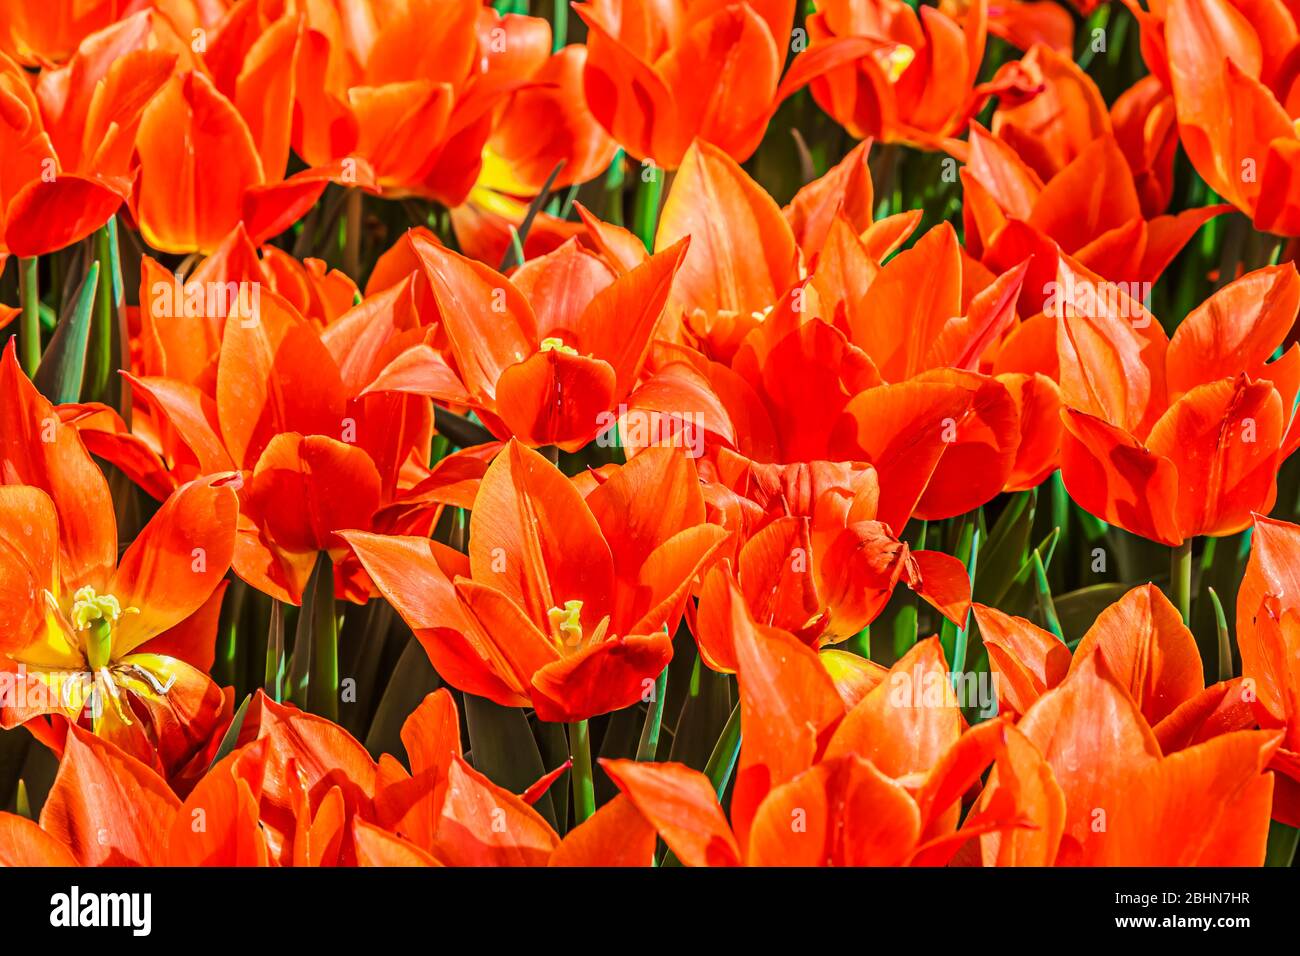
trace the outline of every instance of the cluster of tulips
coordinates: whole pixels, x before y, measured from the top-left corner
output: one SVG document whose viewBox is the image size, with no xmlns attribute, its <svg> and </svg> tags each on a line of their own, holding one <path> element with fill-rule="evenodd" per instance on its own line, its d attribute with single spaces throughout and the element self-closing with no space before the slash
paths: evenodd
<svg viewBox="0 0 1300 956">
<path fill-rule="evenodd" d="M 1300 832 L 1300 524 L 1300 472 L 1287 464 L 1300 442 L 1300 81 L 1300 12 L 1283 0 L 1037 0 L 593 0 L 557 4 L 471 0 L 5 0 L 0 12 L 0 857 L 3 865 L 798 866 L 1291 865 Z"/>
</svg>

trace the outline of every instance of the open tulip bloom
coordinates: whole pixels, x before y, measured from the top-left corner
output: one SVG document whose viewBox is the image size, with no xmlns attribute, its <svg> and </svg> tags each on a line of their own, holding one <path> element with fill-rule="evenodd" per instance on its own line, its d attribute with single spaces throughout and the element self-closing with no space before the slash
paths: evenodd
<svg viewBox="0 0 1300 956">
<path fill-rule="evenodd" d="M 0 10 L 0 864 L 31 867 L 867 867 L 1013 867 L 1294 866 L 1300 839 L 1300 26 L 1300 6 L 1277 0 L 595 0 L 541 5 L 512 0 L 8 0 Z"/>
</svg>

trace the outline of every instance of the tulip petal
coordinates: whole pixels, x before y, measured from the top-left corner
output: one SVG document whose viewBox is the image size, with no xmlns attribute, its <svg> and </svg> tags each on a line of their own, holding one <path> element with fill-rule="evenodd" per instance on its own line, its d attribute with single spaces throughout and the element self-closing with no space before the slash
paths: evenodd
<svg viewBox="0 0 1300 956">
<path fill-rule="evenodd" d="M 707 776 L 678 763 L 655 764 L 624 760 L 603 760 L 599 762 L 622 793 L 628 796 L 642 816 L 652 824 L 659 835 L 685 866 L 735 866 L 740 864 L 742 856 Z"/>
</svg>

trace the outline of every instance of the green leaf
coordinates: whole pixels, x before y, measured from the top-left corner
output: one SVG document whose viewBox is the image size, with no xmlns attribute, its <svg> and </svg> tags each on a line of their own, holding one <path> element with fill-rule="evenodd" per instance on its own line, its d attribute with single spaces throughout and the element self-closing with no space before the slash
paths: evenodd
<svg viewBox="0 0 1300 956">
<path fill-rule="evenodd" d="M 733 710 L 718 739 L 707 763 L 704 771 L 720 801 L 729 783 L 737 761 L 741 744 L 741 705 L 738 703 Z"/>
<path fill-rule="evenodd" d="M 307 707 L 313 641 L 312 624 L 313 616 L 310 611 L 310 597 L 315 591 L 319 566 L 318 562 L 303 592 L 303 605 L 299 607 L 286 606 L 285 614 L 296 614 L 293 646 L 289 662 L 289 679 L 284 691 L 286 699 L 303 708 Z"/>
<path fill-rule="evenodd" d="M 263 689 L 270 698 L 277 703 L 283 703 L 285 694 L 286 666 L 284 631 L 284 608 L 281 602 L 273 600 L 268 636 Z"/>
<path fill-rule="evenodd" d="M 974 593 L 975 601 L 994 607 L 1000 607 L 1005 596 L 1028 557 L 1029 542 L 1037 505 L 1037 489 L 1031 489 L 1012 496 L 985 540 L 979 554 L 980 575 Z"/>
<path fill-rule="evenodd" d="M 115 281 L 114 269 L 118 259 L 115 220 L 109 222 L 94 234 L 96 261 L 93 265 L 98 267 L 95 273 L 97 289 L 93 327 L 93 346 L 90 351 L 92 365 L 89 395 L 95 401 L 109 401 L 114 378 L 113 371 L 115 365 L 113 352 L 114 334 L 117 318 L 121 281 Z M 91 273 L 86 276 L 89 283 Z"/>
<path fill-rule="evenodd" d="M 652 698 L 646 716 L 636 756 L 637 761 L 652 761 L 656 759 L 665 702 L 668 673 L 668 667 L 666 666 L 655 681 Z"/>
<path fill-rule="evenodd" d="M 676 724 L 669 759 L 699 770 L 705 766 L 710 755 L 712 744 L 725 724 L 734 705 L 731 693 L 731 678 L 701 665 L 697 655 L 689 689 Z"/>
<path fill-rule="evenodd" d="M 502 274 L 514 266 L 520 265 L 525 261 L 524 245 L 536 216 L 546 203 L 555 181 L 565 164 L 565 160 L 561 159 L 552 170 L 540 191 L 530 204 L 519 228 L 512 236 L 512 246 L 507 251 L 498 269 Z"/>
<path fill-rule="evenodd" d="M 940 636 L 946 659 L 954 673 L 954 680 L 958 679 L 957 675 L 965 669 L 967 647 L 969 632 L 969 610 L 961 628 L 946 618 L 942 620 Z M 978 512 L 965 516 L 958 539 L 957 554 L 963 560 L 973 591 L 976 577 L 977 561 L 980 543 L 980 534 L 978 524 Z"/>
<path fill-rule="evenodd" d="M 412 637 L 408 642 L 392 673 L 365 738 L 365 747 L 376 760 L 383 752 L 397 756 L 402 754 L 401 729 L 406 719 L 428 695 L 438 689 L 441 683 L 422 646 Z"/>
<path fill-rule="evenodd" d="M 220 611 L 215 656 L 212 673 L 219 683 L 225 685 L 238 685 L 242 683 L 240 665 L 241 651 L 245 651 L 246 641 L 241 641 L 245 607 L 250 587 L 235 575 L 228 575 L 228 583 Z M 282 702 L 277 697 L 276 702 Z"/>
<path fill-rule="evenodd" d="M 0 731 L 0 807 L 10 807 L 17 787 L 21 781 L 21 773 L 29 747 L 33 745 L 39 746 L 25 729 L 16 728 L 8 731 Z"/>
<path fill-rule="evenodd" d="M 307 596 L 305 596 L 302 612 L 311 618 L 311 657 L 307 699 L 309 711 L 320 715 L 334 722 L 338 722 L 339 688 L 338 645 L 338 624 L 332 559 L 327 552 L 322 551 L 318 556 Z"/>
<path fill-rule="evenodd" d="M 1128 585 L 1115 582 L 1108 582 L 1085 587 L 1053 598 L 1053 603 L 1064 634 L 1080 638 L 1092 625 L 1100 613 L 1124 595 L 1130 589 Z"/>
<path fill-rule="evenodd" d="M 340 672 L 353 682 L 352 700 L 341 714 L 342 724 L 360 739 L 364 739 L 376 714 L 394 665 L 405 652 L 413 635 L 385 600 L 374 600 L 359 608 L 348 608 L 339 636 L 340 656 Z"/>
<path fill-rule="evenodd" d="M 58 322 L 54 335 L 45 351 L 35 375 L 34 382 L 39 391 L 54 404 L 60 404 L 80 401 L 85 373 L 88 346 L 94 319 L 94 307 L 99 276 L 99 263 L 94 262 L 90 266 L 75 296 L 72 310 Z"/>
<path fill-rule="evenodd" d="M 642 166 L 642 177 L 635 194 L 634 203 L 634 232 L 642 241 L 648 251 L 653 252 L 660 211 L 664 171 L 652 165 Z M 650 172 L 649 178 L 644 177 L 646 172 Z"/>
<path fill-rule="evenodd" d="M 569 747 L 565 724 L 536 720 L 535 715 L 530 724 L 542 758 L 544 766 L 554 768 L 562 765 L 569 757 Z M 611 729 L 620 716 L 626 715 L 630 719 L 625 722 L 635 730 L 636 708 L 627 708 L 612 715 L 602 742 L 601 756 L 607 756 L 605 749 L 610 743 Z M 598 804 L 602 804 L 617 794 L 617 789 L 606 775 L 596 775 L 596 790 Z M 568 827 L 568 800 L 562 798 L 551 802 L 557 818 L 557 832 L 564 833 Z M 569 776 L 566 771 L 553 783 L 550 791 L 560 795 L 566 794 L 570 786 Z M 626 748 L 614 756 L 623 757 L 630 756 L 633 743 L 629 742 Z M 634 742 L 634 733 L 628 733 L 628 738 Z"/>
<path fill-rule="evenodd" d="M 741 724 L 741 705 L 737 703 L 722 730 L 706 764 L 703 772 L 710 782 L 720 802 L 728 787 L 737 762 L 742 741 Z M 662 859 L 661 865 L 667 867 L 681 866 L 672 850 L 666 850 Z"/>
<path fill-rule="evenodd" d="M 1213 603 L 1216 621 L 1216 626 L 1218 641 L 1218 672 L 1220 681 L 1230 680 L 1234 675 L 1234 666 L 1231 642 L 1225 613 L 1214 587 L 1209 587 L 1208 592 Z"/>
<path fill-rule="evenodd" d="M 495 441 L 494 436 L 483 426 L 467 418 L 435 405 L 434 407 L 435 427 L 440 436 L 444 436 L 459 448 L 467 448 Z"/>
<path fill-rule="evenodd" d="M 1009 587 L 998 602 L 986 602 L 1006 613 L 1024 617 L 1030 616 L 1038 606 L 1038 587 L 1035 575 L 1035 566 L 1034 557 L 1036 553 L 1045 571 L 1050 567 L 1059 535 L 1059 529 L 1053 528 L 1038 546 L 1027 553 L 1024 561 L 1017 571 Z"/>
<path fill-rule="evenodd" d="M 1039 550 L 1035 549 L 1032 553 L 1031 558 L 1036 592 L 1039 610 L 1045 628 L 1063 642 L 1065 639 L 1053 600 L 1044 565 Z"/>
<path fill-rule="evenodd" d="M 1274 821 L 1270 825 L 1267 843 L 1265 866 L 1272 867 L 1293 867 L 1297 846 L 1300 841 L 1300 829 Z"/>
<path fill-rule="evenodd" d="M 236 711 L 230 725 L 222 739 L 210 765 L 209 770 L 235 749 L 249 706 L 252 696 L 248 695 L 244 699 L 240 706 Z"/>
<path fill-rule="evenodd" d="M 1204 538 L 1204 548 L 1200 561 L 1199 582 L 1193 608 L 1193 631 L 1207 669 L 1206 680 L 1213 680 L 1219 669 L 1215 663 L 1221 656 L 1219 649 L 1218 615 L 1221 611 L 1225 619 L 1230 621 L 1234 619 L 1238 589 L 1244 571 L 1243 546 L 1247 536 L 1239 534 L 1218 538 Z"/>
</svg>

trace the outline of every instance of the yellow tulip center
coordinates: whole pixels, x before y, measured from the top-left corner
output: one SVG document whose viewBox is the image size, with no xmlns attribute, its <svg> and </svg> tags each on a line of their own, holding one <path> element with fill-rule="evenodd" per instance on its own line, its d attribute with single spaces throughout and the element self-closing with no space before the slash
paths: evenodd
<svg viewBox="0 0 1300 956">
<path fill-rule="evenodd" d="M 563 643 L 569 646 L 576 646 L 582 641 L 583 631 L 580 615 L 583 604 L 582 600 L 569 600 L 564 603 L 563 607 L 553 607 L 548 610 L 547 615 L 553 633 L 557 635 Z"/>
<path fill-rule="evenodd" d="M 577 355 L 578 353 L 576 349 L 565 344 L 562 339 L 555 337 L 547 337 L 542 340 L 540 346 L 540 352 L 556 351 L 570 355 Z"/>
<path fill-rule="evenodd" d="M 610 616 L 605 614 L 589 633 L 585 630 L 581 615 L 584 607 L 583 600 L 567 600 L 560 606 L 548 608 L 547 615 L 551 638 L 560 646 L 572 650 L 580 650 L 588 646 L 600 643 L 605 639 L 610 623 Z"/>
<path fill-rule="evenodd" d="M 878 58 L 890 82 L 896 82 L 911 64 L 915 60 L 915 50 L 906 44 L 898 44 L 882 57 Z"/>
<path fill-rule="evenodd" d="M 74 592 L 70 618 L 70 622 L 75 631 L 84 636 L 85 650 L 88 662 L 92 670 L 99 670 L 109 663 L 113 627 L 124 614 L 140 613 L 136 607 L 123 608 L 117 598 L 110 594 L 99 595 L 92 586 L 85 586 Z"/>
</svg>

